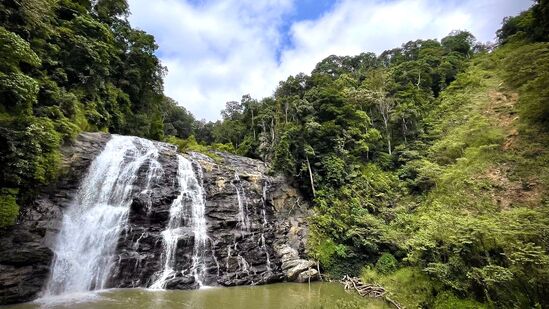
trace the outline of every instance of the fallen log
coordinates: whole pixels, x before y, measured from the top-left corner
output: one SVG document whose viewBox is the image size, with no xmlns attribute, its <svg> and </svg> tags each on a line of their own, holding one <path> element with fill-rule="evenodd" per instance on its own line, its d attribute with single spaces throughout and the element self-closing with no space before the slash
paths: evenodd
<svg viewBox="0 0 549 309">
<path fill-rule="evenodd" d="M 391 304 L 398 309 L 404 309 L 404 307 L 394 300 L 387 295 L 387 291 L 381 286 L 373 284 L 368 284 L 364 283 L 361 279 L 356 277 L 352 277 L 345 275 L 340 281 L 344 286 L 345 290 L 355 290 L 360 296 L 364 297 L 379 298 L 383 298 L 387 302 Z"/>
</svg>

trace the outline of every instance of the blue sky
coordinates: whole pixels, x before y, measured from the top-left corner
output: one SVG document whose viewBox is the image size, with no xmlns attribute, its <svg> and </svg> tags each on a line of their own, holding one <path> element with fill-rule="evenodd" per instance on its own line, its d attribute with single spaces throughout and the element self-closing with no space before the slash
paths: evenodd
<svg viewBox="0 0 549 309">
<path fill-rule="evenodd" d="M 129 19 L 132 25 L 154 35 L 159 46 L 157 54 L 169 71 L 165 79 L 165 93 L 187 108 L 199 119 L 216 120 L 227 101 L 240 99 L 243 94 L 250 94 L 257 99 L 272 95 L 279 81 L 301 72 L 309 74 L 317 62 L 330 55 L 354 55 L 366 51 L 378 53 L 396 47 L 410 40 L 433 38 L 440 39 L 454 29 L 470 30 L 481 42 L 492 41 L 503 17 L 517 14 L 526 9 L 533 3 L 528 0 L 256 0 L 129 0 L 131 14 Z"/>
<path fill-rule="evenodd" d="M 295 2 L 293 10 L 288 13 L 285 17 L 280 28 L 282 39 L 280 47 L 277 51 L 277 59 L 279 59 L 283 49 L 291 48 L 292 42 L 290 34 L 292 25 L 298 22 L 306 20 L 314 20 L 319 18 L 325 13 L 330 11 L 337 1 L 332 0 L 301 0 Z"/>
</svg>

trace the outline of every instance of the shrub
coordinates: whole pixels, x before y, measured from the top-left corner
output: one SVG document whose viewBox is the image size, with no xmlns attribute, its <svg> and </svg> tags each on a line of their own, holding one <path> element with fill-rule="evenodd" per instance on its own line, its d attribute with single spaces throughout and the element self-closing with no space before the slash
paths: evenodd
<svg viewBox="0 0 549 309">
<path fill-rule="evenodd" d="M 378 284 L 384 287 L 392 298 L 408 308 L 428 307 L 427 305 L 433 301 L 433 297 L 441 287 L 426 275 L 419 268 L 411 267 L 405 267 L 397 270 L 390 274 L 384 275 L 379 273 L 373 269 L 366 267 L 362 270 L 361 278 L 365 282 Z"/>
<path fill-rule="evenodd" d="M 439 294 L 436 298 L 434 304 L 434 308 L 445 309 L 452 309 L 456 308 L 465 309 L 477 309 L 486 308 L 486 305 L 483 304 L 471 299 L 463 299 L 459 298 L 450 292 L 445 291 Z"/>
<path fill-rule="evenodd" d="M 18 216 L 19 211 L 19 207 L 16 201 L 17 190 L 13 189 L 1 188 L 0 191 L 0 229 L 14 224 Z"/>
<path fill-rule="evenodd" d="M 223 148 L 224 144 L 217 144 L 213 146 L 206 146 L 198 143 L 193 135 L 192 135 L 187 138 L 183 139 L 173 136 L 167 136 L 164 140 L 165 142 L 173 144 L 177 146 L 180 152 L 187 152 L 189 151 L 194 152 L 198 152 L 204 154 L 208 156 L 218 162 L 221 158 L 214 152 L 211 150 L 218 150 L 219 148 Z"/>
<path fill-rule="evenodd" d="M 376 271 L 380 273 L 381 274 L 389 274 L 394 272 L 397 268 L 398 261 L 396 259 L 392 254 L 388 253 L 383 253 L 376 263 L 375 266 Z"/>
<path fill-rule="evenodd" d="M 3 146 L 0 150 L 0 167 L 3 173 L 0 177 L 2 183 L 15 187 L 22 185 L 33 185 L 37 183 L 46 184 L 56 176 L 60 156 L 59 149 L 61 141 L 60 134 L 55 131 L 54 124 L 50 119 L 42 117 L 28 117 L 25 119 L 20 119 L 16 125 L 24 128 L 10 128 L 0 127 L 0 142 Z"/>
</svg>

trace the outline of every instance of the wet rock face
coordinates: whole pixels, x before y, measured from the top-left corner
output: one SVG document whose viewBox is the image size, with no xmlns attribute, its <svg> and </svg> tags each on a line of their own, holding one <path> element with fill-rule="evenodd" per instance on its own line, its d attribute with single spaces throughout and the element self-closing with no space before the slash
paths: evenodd
<svg viewBox="0 0 549 309">
<path fill-rule="evenodd" d="M 266 166 L 260 161 L 228 154 L 218 153 L 221 159 L 215 161 L 208 157 L 197 153 L 184 155 L 193 162 L 193 168 L 204 191 L 208 241 L 202 257 L 205 270 L 201 284 L 227 286 L 253 284 L 262 284 L 286 280 L 304 282 L 317 279 L 315 264 L 306 260 L 305 244 L 307 232 L 305 219 L 308 215 L 308 207 L 299 193 L 285 178 L 268 176 Z M 22 210 L 18 225 L 2 232 L 0 236 L 0 304 L 23 302 L 37 297 L 47 281 L 53 254 L 52 250 L 64 210 L 70 205 L 76 191 L 92 160 L 102 151 L 110 136 L 102 133 L 86 133 L 80 135 L 74 143 L 63 148 L 63 175 L 57 183 L 47 188 L 33 203 Z M 170 219 L 170 207 L 179 194 L 177 179 L 178 164 L 176 148 L 162 143 L 155 143 L 159 151 L 160 172 L 152 180 L 146 177 L 150 164 L 146 163 L 140 168 L 132 189 L 133 200 L 131 204 L 126 226 L 120 235 L 109 282 L 111 287 L 149 287 L 158 277 L 164 267 L 165 253 L 162 234 Z M 193 261 L 194 235 L 191 226 L 191 208 L 184 208 L 175 255 L 174 276 L 166 281 L 165 289 L 195 289 L 200 285 L 190 271 Z"/>
<path fill-rule="evenodd" d="M 177 178 L 177 168 L 176 148 L 159 143 L 159 160 L 163 169 L 156 178 L 151 180 L 150 190 L 143 190 L 148 180 L 145 176 L 150 167 L 147 162 L 139 169 L 137 178 L 134 184 L 133 199 L 130 209 L 127 226 L 121 233 L 117 249 L 117 258 L 116 265 L 112 271 L 110 282 L 111 287 L 149 287 L 155 278 L 155 274 L 162 268 L 163 253 L 162 232 L 165 228 L 170 218 L 170 205 L 178 195 Z M 181 251 L 181 261 L 185 260 L 185 253 Z M 182 244 L 181 248 L 186 248 Z"/>
<path fill-rule="evenodd" d="M 297 281 L 300 273 L 309 270 L 311 263 L 299 258 L 305 256 L 307 206 L 303 201 L 297 190 L 290 186 L 285 178 L 267 176 L 264 162 L 219 152 L 221 160 L 217 162 L 206 156 L 196 153 L 188 153 L 187 158 L 193 162 L 193 167 L 204 190 L 208 240 L 205 252 L 202 256 L 206 269 L 202 284 L 227 286 L 269 283 L 286 280 Z M 158 277 L 163 266 L 164 256 L 162 233 L 169 219 L 171 204 L 178 194 L 176 179 L 177 169 L 175 148 L 166 148 L 159 153 L 164 173 L 153 185 L 150 194 L 139 193 L 137 188 L 128 220 L 129 224 L 122 234 L 118 247 L 118 261 L 111 279 L 112 287 L 135 287 L 150 286 Z M 184 289 L 197 288 L 198 284 L 190 272 L 193 261 L 194 236 L 191 226 L 190 206 L 183 214 L 183 224 L 176 250 L 175 277 L 166 282 L 165 289 Z M 292 249 L 292 255 L 285 260 L 306 262 L 307 266 L 297 269 L 283 268 L 283 255 L 274 249 L 277 245 Z M 135 187 L 143 187 L 141 176 Z"/>
<path fill-rule="evenodd" d="M 226 154 L 218 154 L 223 158 L 222 162 L 217 163 L 210 159 L 194 155 L 195 159 L 203 168 L 203 186 L 206 193 L 206 213 L 211 241 L 211 248 L 217 263 L 210 268 L 215 271 L 209 273 L 209 282 L 227 286 L 247 284 L 260 284 L 284 280 L 284 276 L 279 258 L 273 248 L 276 242 L 285 240 L 285 231 L 280 224 L 278 215 L 274 207 L 274 201 L 283 198 L 281 194 L 275 195 L 281 180 L 266 176 L 266 168 L 262 162 Z"/>
</svg>

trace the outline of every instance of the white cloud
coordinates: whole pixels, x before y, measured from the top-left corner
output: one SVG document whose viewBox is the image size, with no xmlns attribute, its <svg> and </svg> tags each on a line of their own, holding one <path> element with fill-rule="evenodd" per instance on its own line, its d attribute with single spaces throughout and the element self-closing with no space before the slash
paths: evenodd
<svg viewBox="0 0 549 309">
<path fill-rule="evenodd" d="M 282 20 L 282 16 L 292 8 L 292 2 L 284 0 L 274 0 L 261 2 L 252 0 L 246 1 L 231 0 L 212 3 L 205 2 L 194 6 L 181 1 L 167 0 L 148 1 L 144 0 L 130 0 L 130 6 L 132 13 L 130 20 L 133 25 L 154 34 L 160 49 L 160 56 L 163 63 L 168 69 L 168 74 L 165 80 L 165 92 L 186 107 L 198 118 L 216 119 L 227 100 L 239 100 L 243 94 L 250 93 L 260 96 L 271 95 L 273 88 L 271 74 L 277 71 L 276 54 L 280 39 L 278 28 Z"/>
<path fill-rule="evenodd" d="M 155 35 L 160 48 L 160 58 L 169 71 L 165 81 L 165 92 L 190 110 L 198 118 L 217 119 L 226 101 L 240 99 L 241 95 L 249 93 L 253 96 L 259 98 L 271 95 L 279 80 L 301 72 L 309 73 L 317 62 L 331 54 L 351 55 L 366 51 L 380 52 L 419 38 L 442 38 L 453 29 L 468 29 L 482 41 L 492 40 L 504 16 L 513 15 L 525 9 L 532 3 L 528 0 L 392 0 L 340 0 L 319 19 L 294 22 L 289 31 L 291 47 L 282 45 L 281 25 L 298 3 L 291 0 L 241 0 L 203 1 L 194 5 L 174 0 L 130 0 L 131 24 Z M 280 51 L 280 61 L 276 60 Z"/>
</svg>

